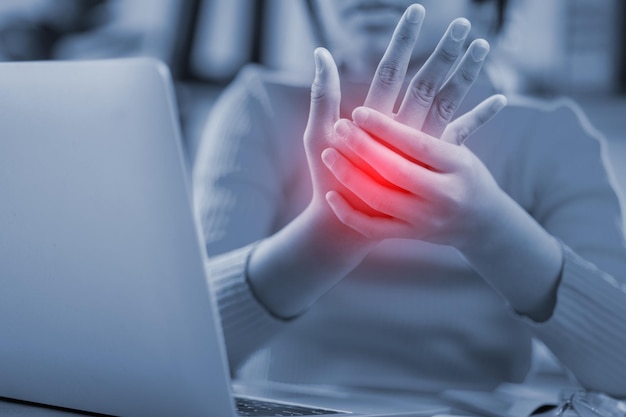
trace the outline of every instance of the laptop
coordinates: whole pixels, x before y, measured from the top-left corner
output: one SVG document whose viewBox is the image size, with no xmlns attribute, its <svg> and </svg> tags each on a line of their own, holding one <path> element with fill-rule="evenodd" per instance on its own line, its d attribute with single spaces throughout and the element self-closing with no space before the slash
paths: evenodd
<svg viewBox="0 0 626 417">
<path fill-rule="evenodd" d="M 270 384 L 254 388 L 238 385 L 239 399 L 234 398 L 218 316 L 205 272 L 203 247 L 193 209 L 171 78 L 165 65 L 153 59 L 138 58 L 96 61 L 0 63 L 0 383 L 0 403 L 24 407 L 23 402 L 85 412 L 118 416 L 171 416 L 304 415 L 430 415 L 448 410 L 438 402 L 412 396 L 391 402 L 386 394 L 360 393 L 331 389 L 284 386 L 274 390 Z M 282 412 L 263 402 L 276 391 Z"/>
</svg>

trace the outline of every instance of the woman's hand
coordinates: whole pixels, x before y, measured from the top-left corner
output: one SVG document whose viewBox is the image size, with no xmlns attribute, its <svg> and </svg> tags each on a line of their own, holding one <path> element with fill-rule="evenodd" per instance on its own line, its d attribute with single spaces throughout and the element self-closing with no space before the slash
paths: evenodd
<svg viewBox="0 0 626 417">
<path fill-rule="evenodd" d="M 462 145 L 464 140 L 493 116 L 507 103 L 503 96 L 496 95 L 488 98 L 472 110 L 451 122 L 453 115 L 478 74 L 489 48 L 485 40 L 474 40 L 453 70 L 469 28 L 469 21 L 458 19 L 452 23 L 433 54 L 410 82 L 397 112 L 393 109 L 402 90 L 410 48 L 396 46 L 402 41 L 394 38 L 378 68 L 364 106 L 353 111 L 354 122 L 342 119 L 335 124 L 335 143 L 322 152 L 322 157 L 329 170 L 353 198 L 349 200 L 340 188 L 328 190 L 326 198 L 335 215 L 345 225 L 374 241 L 390 238 L 412 238 L 455 246 L 483 278 L 499 291 L 515 310 L 536 320 L 544 320 L 551 314 L 563 257 L 558 243 L 518 204 L 499 188 L 489 171 L 471 151 Z M 359 209 L 354 200 L 368 207 L 368 211 Z"/>
<path fill-rule="evenodd" d="M 456 243 L 469 234 L 476 221 L 468 222 L 468 214 L 477 221 L 484 211 L 482 206 L 471 198 L 481 194 L 496 195 L 500 190 L 485 167 L 467 148 L 459 146 L 470 134 L 484 124 L 506 104 L 505 97 L 494 95 L 450 124 L 452 117 L 479 73 L 489 49 L 488 43 L 482 39 L 474 40 L 463 54 L 463 49 L 471 24 L 461 17 L 452 22 L 431 56 L 411 80 L 395 114 L 394 109 L 402 92 L 412 52 L 424 11 L 420 5 L 413 5 L 407 11 L 395 31 L 389 46 L 376 71 L 363 107 L 353 112 L 354 122 L 343 119 L 336 123 L 334 141 L 323 153 L 324 161 L 341 185 L 326 192 L 328 202 L 341 222 L 371 239 L 380 240 L 389 237 L 409 237 L 441 243 Z"/>
<path fill-rule="evenodd" d="M 375 110 L 362 107 L 356 109 L 353 114 L 354 123 L 343 119 L 336 124 L 336 133 L 342 149 L 347 148 L 369 167 L 368 171 L 361 169 L 335 148 L 328 148 L 322 152 L 323 161 L 336 178 L 362 201 L 380 215 L 367 214 L 355 208 L 337 191 L 327 193 L 327 200 L 337 217 L 345 224 L 372 239 L 397 238 L 410 238 L 457 246 L 464 246 L 468 238 L 478 236 L 481 229 L 489 220 L 498 200 L 502 200 L 502 192 L 485 166 L 467 147 L 443 141 L 399 122 Z M 482 106 L 475 111 L 492 112 Z"/>
<path fill-rule="evenodd" d="M 480 39 L 473 42 L 463 55 L 462 50 L 470 29 L 470 22 L 460 17 L 452 22 L 432 55 L 411 81 L 397 113 L 393 114 L 394 106 L 403 88 L 412 52 L 425 16 L 424 8 L 416 3 L 407 9 L 398 23 L 386 52 L 380 62 L 364 103 L 366 107 L 375 109 L 408 126 L 419 129 L 457 145 L 487 121 L 505 105 L 506 101 L 502 95 L 492 96 L 474 109 L 451 123 L 450 119 L 478 75 L 489 49 L 487 42 Z M 321 160 L 321 152 L 328 147 L 336 147 L 359 168 L 367 170 L 358 156 L 335 137 L 334 126 L 338 122 L 341 97 L 338 71 L 330 53 L 321 47 L 315 50 L 316 74 L 311 93 L 311 105 L 304 142 L 313 183 L 312 206 L 320 207 L 319 203 L 329 191 L 339 191 L 351 206 L 365 214 L 376 216 L 377 212 L 337 181 L 324 167 Z M 462 54 L 460 61 L 453 71 L 453 66 Z"/>
<path fill-rule="evenodd" d="M 369 215 L 355 208 L 337 191 L 327 193 L 326 198 L 335 215 L 345 224 L 370 239 L 409 238 L 453 246 L 459 250 L 476 271 L 497 290 L 501 293 L 513 309 L 538 321 L 543 321 L 550 317 L 556 301 L 556 293 L 563 261 L 560 244 L 516 202 L 501 189 L 481 161 L 465 146 L 446 142 L 402 124 L 374 110 L 361 107 L 353 112 L 354 122 L 344 120 L 337 123 L 338 141 L 368 166 L 370 171 L 364 171 L 334 147 L 323 151 L 322 158 L 329 169 L 343 185 L 381 215 Z M 479 115 L 484 104 L 473 110 Z"/>
<path fill-rule="evenodd" d="M 463 54 L 463 49 L 472 24 L 467 19 L 458 18 L 451 23 L 433 53 L 410 81 L 396 114 L 394 109 L 406 82 L 407 71 L 417 34 L 410 33 L 399 23 L 387 50 L 378 66 L 365 101 L 364 106 L 377 110 L 406 125 L 453 143 L 460 143 L 502 108 L 506 103 L 504 97 L 499 95 L 490 97 L 477 111 L 471 111 L 451 124 L 450 122 L 461 102 L 481 71 L 484 60 L 490 49 L 489 44 L 483 39 L 475 39 Z M 423 7 L 414 4 L 412 8 L 423 17 Z"/>
</svg>

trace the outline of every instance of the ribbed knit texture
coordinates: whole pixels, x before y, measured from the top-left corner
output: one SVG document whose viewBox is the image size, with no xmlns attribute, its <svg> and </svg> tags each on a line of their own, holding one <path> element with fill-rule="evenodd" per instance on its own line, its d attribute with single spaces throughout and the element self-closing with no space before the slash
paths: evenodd
<svg viewBox="0 0 626 417">
<path fill-rule="evenodd" d="M 544 323 L 530 323 L 538 337 L 554 351 L 561 352 L 559 359 L 566 366 L 576 365 L 577 372 L 576 377 L 584 386 L 593 380 L 595 388 L 617 396 L 626 396 L 626 335 L 624 318 L 626 317 L 626 284 L 599 269 L 573 252 L 570 248 L 564 246 L 565 261 L 555 309 L 552 318 Z M 603 381 L 599 387 L 597 381 Z"/>
<path fill-rule="evenodd" d="M 234 363 L 238 363 L 251 354 L 254 349 L 265 344 L 271 336 L 278 332 L 286 323 L 278 320 L 269 314 L 265 308 L 259 304 L 252 291 L 246 278 L 246 265 L 254 243 L 239 249 L 210 259 L 207 263 L 207 273 L 211 280 L 211 287 L 218 305 L 230 361 Z"/>
</svg>

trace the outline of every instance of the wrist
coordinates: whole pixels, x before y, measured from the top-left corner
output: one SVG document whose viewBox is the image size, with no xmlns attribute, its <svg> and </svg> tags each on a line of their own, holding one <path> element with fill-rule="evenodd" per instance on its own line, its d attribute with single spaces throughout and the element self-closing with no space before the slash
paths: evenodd
<svg viewBox="0 0 626 417">
<path fill-rule="evenodd" d="M 251 254 L 246 271 L 251 287 L 257 298 L 270 312 L 279 317 L 287 318 L 296 316 L 302 313 L 322 295 L 354 269 L 375 246 L 373 242 L 348 229 L 336 219 L 330 209 L 318 206 L 313 202 L 298 216 L 277 233 L 261 241 Z"/>
<path fill-rule="evenodd" d="M 464 216 L 462 220 L 463 224 L 459 229 L 460 231 L 459 235 L 451 245 L 464 255 L 469 256 L 477 252 L 493 253 L 500 244 L 500 239 L 506 239 L 507 224 L 511 221 L 511 211 L 516 209 L 511 204 L 518 206 L 503 190 L 498 187 L 487 197 L 480 198 L 481 204 L 474 208 L 469 214 Z"/>
<path fill-rule="evenodd" d="M 484 221 L 477 224 L 477 229 L 472 239 L 468 239 L 457 248 L 479 274 L 501 294 L 515 311 L 539 321 L 547 319 L 550 315 L 555 303 L 558 284 L 562 267 L 563 258 L 560 246 L 554 237 L 549 234 L 545 229 L 508 195 L 502 191 L 503 198 L 493 203 L 494 210 Z"/>
<path fill-rule="evenodd" d="M 330 263 L 359 262 L 380 243 L 367 237 L 342 223 L 335 215 L 326 201 L 314 199 L 299 217 L 302 238 L 304 242 L 318 258 Z"/>
</svg>

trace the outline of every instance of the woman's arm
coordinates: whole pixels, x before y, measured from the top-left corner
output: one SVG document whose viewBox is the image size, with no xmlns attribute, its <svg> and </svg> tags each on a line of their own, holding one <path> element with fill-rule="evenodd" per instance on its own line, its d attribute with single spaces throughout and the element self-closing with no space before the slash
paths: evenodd
<svg viewBox="0 0 626 417">
<path fill-rule="evenodd" d="M 275 151 L 268 124 L 269 117 L 272 109 L 267 107 L 267 93 L 256 68 L 245 68 L 222 94 L 212 109 L 194 163 L 193 186 L 196 211 L 202 231 L 207 255 L 206 267 L 208 279 L 218 307 L 231 370 L 236 370 L 243 361 L 283 327 L 285 323 L 271 316 L 251 293 L 246 273 L 248 260 L 255 243 L 271 234 L 282 195 L 283 168 L 275 164 Z"/>
<path fill-rule="evenodd" d="M 342 121 L 335 126 L 342 140 L 337 144 L 339 151 L 327 148 L 323 155 L 328 167 L 345 186 L 384 216 L 369 216 L 354 209 L 336 192 L 329 193 L 329 202 L 340 219 L 365 235 L 374 238 L 405 237 L 454 246 L 463 254 L 476 270 L 506 298 L 515 310 L 539 320 L 549 317 L 554 301 L 554 293 L 562 262 L 562 257 L 559 245 L 545 230 L 498 186 L 485 166 L 468 148 L 445 142 L 393 120 L 371 109 L 359 108 L 353 113 L 354 123 Z M 358 168 L 340 151 L 346 148 L 355 153 L 395 188 L 388 187 Z"/>
<path fill-rule="evenodd" d="M 533 215 L 548 232 L 560 240 L 564 256 L 564 262 L 553 312 L 549 319 L 542 323 L 528 322 L 532 329 L 573 373 L 585 387 L 626 398 L 626 243 L 624 237 L 623 213 L 609 174 L 604 164 L 604 139 L 590 125 L 578 107 L 570 101 L 563 100 L 554 104 L 537 123 L 528 139 L 532 146 L 532 159 L 528 161 L 525 170 L 532 173 L 533 193 L 538 197 L 532 209 Z"/>
<path fill-rule="evenodd" d="M 332 191 L 327 197 L 337 216 L 346 224 L 372 238 L 406 237 L 455 246 L 483 278 L 499 291 L 515 311 L 532 319 L 534 323 L 546 321 L 543 325 L 536 325 L 536 332 L 586 387 L 626 396 L 626 307 L 625 279 L 626 253 L 622 232 L 617 222 L 620 217 L 619 206 L 602 165 L 597 141 L 585 134 L 571 111 L 562 110 L 537 121 L 534 137 L 525 138 L 534 149 L 521 174 L 535 201 L 532 216 L 502 190 L 482 163 L 469 149 L 439 140 L 402 124 L 374 110 L 359 107 L 353 114 L 354 122 L 342 121 L 335 126 L 342 140 L 337 142 L 336 149 L 326 149 L 323 154 L 326 164 L 341 183 L 384 216 L 373 216 L 356 210 L 339 193 Z M 381 176 L 388 184 L 381 183 L 355 165 L 345 156 L 344 147 L 354 152 Z M 561 245 L 557 239 L 573 245 L 596 263 L 595 267 Z"/>
</svg>

